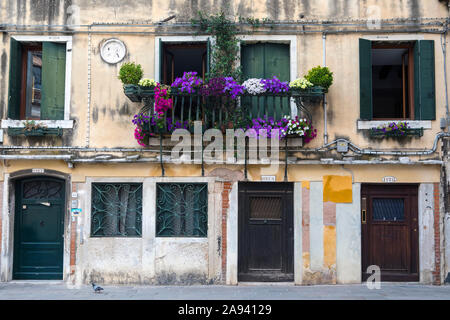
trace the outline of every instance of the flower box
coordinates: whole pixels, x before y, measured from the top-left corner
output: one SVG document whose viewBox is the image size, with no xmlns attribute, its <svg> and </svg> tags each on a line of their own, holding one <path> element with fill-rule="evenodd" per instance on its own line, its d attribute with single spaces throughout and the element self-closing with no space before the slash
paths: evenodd
<svg viewBox="0 0 450 320">
<path fill-rule="evenodd" d="M 144 86 L 139 86 L 139 88 L 138 92 L 140 96 L 141 97 L 154 96 L 155 90 L 154 90 L 155 88 L 154 87 Z"/>
<path fill-rule="evenodd" d="M 31 129 L 23 128 L 8 128 L 8 135 L 13 136 L 34 136 L 38 137 L 43 136 L 62 136 L 63 134 L 63 129 L 61 128 L 35 128 Z"/>
<path fill-rule="evenodd" d="M 140 89 L 138 85 L 131 84 L 127 84 L 123 86 L 125 95 L 133 102 L 140 102 L 141 100 L 141 98 L 139 90 Z"/>
<path fill-rule="evenodd" d="M 403 129 L 403 131 L 388 131 L 384 132 L 380 129 L 372 128 L 369 132 L 371 137 L 383 138 L 386 137 L 394 137 L 398 138 L 399 137 L 416 136 L 420 137 L 423 136 L 423 128 L 413 128 Z"/>
</svg>

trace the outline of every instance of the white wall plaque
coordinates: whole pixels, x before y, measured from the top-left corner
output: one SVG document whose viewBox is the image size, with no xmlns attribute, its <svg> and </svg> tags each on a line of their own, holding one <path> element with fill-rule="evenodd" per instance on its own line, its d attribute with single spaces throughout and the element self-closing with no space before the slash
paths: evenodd
<svg viewBox="0 0 450 320">
<path fill-rule="evenodd" d="M 261 181 L 276 181 L 276 176 L 274 176 L 262 175 L 261 177 Z"/>
<path fill-rule="evenodd" d="M 392 176 L 385 176 L 387 177 L 383 177 L 382 181 L 386 183 L 392 183 L 397 181 L 397 178 Z"/>
</svg>

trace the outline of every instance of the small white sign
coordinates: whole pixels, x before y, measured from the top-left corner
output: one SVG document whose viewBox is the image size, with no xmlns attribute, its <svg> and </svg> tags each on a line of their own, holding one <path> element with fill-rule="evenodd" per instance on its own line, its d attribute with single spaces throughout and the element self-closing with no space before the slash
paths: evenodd
<svg viewBox="0 0 450 320">
<path fill-rule="evenodd" d="M 71 207 L 73 208 L 77 208 L 78 206 L 78 200 L 72 200 L 72 204 Z"/>
<path fill-rule="evenodd" d="M 276 181 L 276 176 L 272 175 L 274 176 L 270 175 L 272 176 L 264 175 L 262 175 L 261 177 L 261 181 L 269 181 L 273 182 Z"/>
<path fill-rule="evenodd" d="M 76 192 L 72 192 L 72 198 L 78 198 L 78 193 Z"/>
<path fill-rule="evenodd" d="M 382 181 L 386 183 L 392 183 L 397 181 L 397 178 L 392 176 L 385 176 L 387 177 L 383 177 Z"/>
<path fill-rule="evenodd" d="M 74 216 L 81 215 L 79 214 L 83 211 L 82 210 L 81 208 L 72 208 L 71 211 Z"/>
<path fill-rule="evenodd" d="M 44 169 L 38 168 L 33 168 L 32 171 L 32 173 L 44 173 Z"/>
</svg>

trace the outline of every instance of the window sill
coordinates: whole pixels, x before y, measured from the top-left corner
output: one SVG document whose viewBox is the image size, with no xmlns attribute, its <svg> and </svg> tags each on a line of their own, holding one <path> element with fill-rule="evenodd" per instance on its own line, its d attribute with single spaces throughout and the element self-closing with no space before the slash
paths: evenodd
<svg viewBox="0 0 450 320">
<path fill-rule="evenodd" d="M 42 125 L 48 128 L 74 129 L 73 128 L 73 124 L 74 120 L 34 120 L 37 125 Z M 24 122 L 27 120 L 17 120 L 7 119 L 1 121 L 1 128 L 3 129 L 14 128 L 24 128 L 25 126 Z"/>
<path fill-rule="evenodd" d="M 426 129 L 430 129 L 432 128 L 431 124 L 432 120 L 378 120 L 366 121 L 358 120 L 357 123 L 357 129 L 360 130 L 369 130 L 380 126 L 387 125 L 392 122 L 401 122 L 406 121 L 411 129 L 419 129 L 421 128 Z"/>
</svg>

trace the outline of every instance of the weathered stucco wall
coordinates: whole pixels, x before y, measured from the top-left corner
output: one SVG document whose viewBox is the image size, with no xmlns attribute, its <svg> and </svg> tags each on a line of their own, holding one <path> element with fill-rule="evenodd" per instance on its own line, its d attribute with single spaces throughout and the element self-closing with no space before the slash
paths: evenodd
<svg viewBox="0 0 450 320">
<path fill-rule="evenodd" d="M 74 1 L 11 1 L 3 1 L 0 12 L 1 21 L 13 25 L 65 24 L 71 15 L 78 14 L 80 27 L 73 28 L 73 61 L 70 118 L 75 120 L 74 130 L 60 139 L 26 139 L 5 137 L 5 144 L 24 145 L 64 145 L 102 147 L 139 147 L 133 136 L 132 116 L 140 109 L 140 104 L 131 102 L 125 96 L 117 76 L 121 64 L 109 65 L 100 58 L 99 48 L 103 41 L 112 37 L 117 37 L 126 43 L 128 52 L 123 62 L 134 61 L 142 64 L 145 77 L 154 77 L 154 56 L 155 48 L 154 35 L 167 34 L 170 30 L 163 28 L 122 26 L 116 25 L 86 27 L 92 23 L 122 23 L 155 22 L 175 13 L 176 19 L 167 23 L 189 21 L 199 10 L 214 11 L 226 7 L 226 1 L 191 1 L 187 6 L 185 1 Z M 358 40 L 363 34 L 328 34 L 326 42 L 326 63 L 334 73 L 335 80 L 328 95 L 328 129 L 329 141 L 338 137 L 349 138 L 360 147 L 380 147 L 430 148 L 436 133 L 439 129 L 439 121 L 432 121 L 432 130 L 425 130 L 424 137 L 407 139 L 402 142 L 369 139 L 364 131 L 357 131 L 356 124 L 359 114 L 359 87 Z M 228 11 L 233 18 L 239 16 L 261 18 L 267 17 L 274 20 L 285 20 L 339 18 L 361 18 L 374 17 L 367 10 L 373 6 L 378 6 L 380 18 L 427 17 L 447 17 L 446 6 L 438 1 L 342 1 L 327 0 L 317 1 L 286 1 L 230 1 Z M 323 63 L 323 50 L 322 33 L 297 34 L 297 76 L 302 76 L 311 68 Z M 16 28 L 9 25 L 0 42 L 0 113 L 6 118 L 9 63 L 9 40 L 11 35 L 25 33 L 11 31 Z M 445 96 L 438 93 L 444 91 L 443 57 L 440 47 L 440 35 L 425 34 L 424 39 L 435 40 L 437 109 L 436 114 L 438 120 L 444 115 Z M 323 108 L 313 108 L 314 124 L 318 131 L 318 137 L 307 148 L 323 145 Z M 145 34 L 129 34 L 134 31 L 150 32 Z M 88 83 L 90 79 L 90 100 L 88 104 Z M 194 32 L 194 29 L 184 28 L 182 32 Z M 128 33 L 115 35 L 115 30 Z"/>
</svg>

